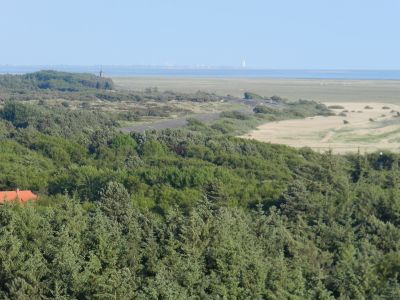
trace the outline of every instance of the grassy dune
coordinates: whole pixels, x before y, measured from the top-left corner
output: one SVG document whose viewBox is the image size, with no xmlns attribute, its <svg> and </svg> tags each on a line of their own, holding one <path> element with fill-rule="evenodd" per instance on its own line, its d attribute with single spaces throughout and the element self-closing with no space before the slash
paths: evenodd
<svg viewBox="0 0 400 300">
<path fill-rule="evenodd" d="M 350 102 L 341 104 L 345 109 L 335 109 L 337 116 L 323 117 L 317 117 L 295 120 L 289 120 L 277 122 L 271 122 L 260 126 L 255 130 L 243 136 L 244 138 L 255 139 L 261 141 L 289 145 L 295 147 L 309 147 L 319 151 L 331 150 L 335 153 L 358 152 L 371 152 L 379 150 L 388 150 L 398 152 L 400 151 L 400 118 L 397 112 L 400 111 L 400 106 L 391 104 L 390 110 L 383 108 L 386 104 L 375 102 Z"/>
<path fill-rule="evenodd" d="M 114 78 L 117 88 L 143 90 L 148 87 L 156 87 L 161 90 L 175 90 L 185 92 L 194 92 L 199 90 L 224 95 L 242 96 L 245 91 L 249 91 L 266 96 L 277 95 L 291 99 L 309 99 L 323 102 L 336 112 L 338 116 L 309 118 L 302 120 L 289 120 L 277 122 L 270 122 L 260 126 L 242 137 L 273 143 L 285 144 L 295 147 L 310 147 L 318 151 L 325 151 L 330 149 L 336 153 L 354 152 L 358 151 L 369 152 L 380 150 L 400 151 L 400 119 L 397 115 L 397 111 L 400 111 L 400 81 L 376 80 L 320 80 L 241 78 L 143 78 Z"/>
</svg>

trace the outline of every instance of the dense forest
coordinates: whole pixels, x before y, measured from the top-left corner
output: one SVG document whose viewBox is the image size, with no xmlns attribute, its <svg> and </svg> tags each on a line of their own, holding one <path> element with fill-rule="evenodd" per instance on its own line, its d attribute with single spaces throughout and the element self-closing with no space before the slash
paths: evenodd
<svg viewBox="0 0 400 300">
<path fill-rule="evenodd" d="M 186 128 L 140 133 L 121 133 L 113 116 L 105 113 L 27 103 L 13 98 L 6 98 L 0 110 L 0 190 L 31 189 L 40 196 L 39 200 L 25 205 L 10 203 L 0 205 L 0 298 L 9 299 L 400 299 L 400 182 L 399 155 L 391 152 L 339 156 L 329 152 L 321 154 L 306 148 L 296 150 L 288 147 L 241 139 L 227 133 L 218 126 L 191 120 Z M 306 114 L 329 114 L 329 109 L 314 102 L 301 101 L 297 107 L 289 103 L 285 109 L 269 109 L 258 105 L 255 113 L 267 118 L 302 117 Z M 227 112 L 223 115 L 225 127 L 230 119 L 246 122 L 249 117 L 238 112 Z M 64 93 L 76 93 L 67 88 Z M 23 84 L 17 79 L 16 88 Z"/>
<path fill-rule="evenodd" d="M 112 80 L 108 78 L 99 77 L 91 74 L 61 72 L 48 70 L 30 73 L 23 75 L 0 75 L 0 88 L 4 89 L 25 90 L 38 90 L 45 89 L 60 91 L 76 92 L 87 89 L 102 89 L 111 90 L 114 86 Z"/>
</svg>

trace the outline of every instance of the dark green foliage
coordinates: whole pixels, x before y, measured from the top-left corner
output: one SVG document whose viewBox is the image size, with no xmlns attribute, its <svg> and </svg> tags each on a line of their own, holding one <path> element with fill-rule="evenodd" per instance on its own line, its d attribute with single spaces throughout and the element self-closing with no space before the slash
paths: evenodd
<svg viewBox="0 0 400 300">
<path fill-rule="evenodd" d="M 45 105 L 33 106 L 9 101 L 1 111 L 0 128 L 0 190 L 31 189 L 40 195 L 39 202 L 24 204 L 0 204 L 0 299 L 398 299 L 400 295 L 400 178 L 399 153 L 378 153 L 337 156 L 330 153 L 320 154 L 306 148 L 300 150 L 236 138 L 229 135 L 237 122 L 248 122 L 255 118 L 236 112 L 226 113 L 221 121 L 209 126 L 193 119 L 189 121 L 189 129 L 127 134 L 117 132 L 107 116 L 62 108 L 51 111 Z M 282 101 L 279 107 L 257 114 L 274 116 L 282 111 L 293 116 L 328 113 L 327 108 L 315 102 L 303 101 L 293 104 Z M 159 92 L 152 89 L 144 93 L 153 94 Z"/>
<path fill-rule="evenodd" d="M 25 128 L 29 127 L 35 129 L 40 132 L 51 135 L 55 135 L 65 137 L 75 137 L 92 132 L 99 129 L 104 130 L 116 124 L 110 117 L 105 114 L 93 112 L 86 112 L 82 110 L 72 111 L 65 108 L 49 108 L 20 103 L 18 102 L 10 101 L 5 103 L 4 107 L 0 111 L 0 118 L 10 122 L 17 128 Z"/>
<path fill-rule="evenodd" d="M 14 141 L 7 139 L 2 139 L 0 143 L 0 190 L 7 190 L 19 188 L 22 189 L 32 189 L 38 191 L 43 191 L 47 189 L 50 173 L 54 170 L 54 166 L 51 160 L 36 152 L 28 149 Z"/>
<path fill-rule="evenodd" d="M 7 102 L 3 108 L 0 112 L 0 116 L 5 120 L 11 122 L 15 127 L 20 128 L 24 128 L 28 127 L 29 123 L 29 121 L 33 118 L 31 117 L 36 117 L 37 113 L 34 109 L 30 109 L 30 107 L 16 103 Z"/>
<path fill-rule="evenodd" d="M 248 100 L 259 99 L 263 99 L 263 97 L 257 94 L 249 92 L 245 92 L 244 95 L 244 99 Z"/>
<path fill-rule="evenodd" d="M 325 105 L 314 101 L 304 100 L 299 100 L 292 102 L 282 102 L 279 106 L 266 104 L 262 105 L 257 105 L 254 109 L 255 113 L 274 116 L 276 118 L 280 119 L 299 118 L 303 118 L 317 115 L 328 116 L 334 114 Z"/>
<path fill-rule="evenodd" d="M 110 90 L 114 88 L 114 85 L 111 79 L 100 77 L 90 74 L 59 72 L 57 71 L 47 70 L 43 71 L 21 75 L 0 75 L 0 88 L 11 89 L 26 89 L 30 90 L 43 89 L 62 91 L 75 92 L 87 89 L 101 89 Z"/>
<path fill-rule="evenodd" d="M 244 113 L 239 111 L 233 111 L 229 112 L 222 112 L 220 116 L 224 118 L 231 118 L 241 120 L 246 120 L 250 119 L 250 118 L 249 114 Z"/>
<path fill-rule="evenodd" d="M 4 189 L 17 187 L 6 177 L 28 175 L 27 188 L 42 191 L 40 201 L 23 207 L 8 205 L 1 205 L 0 257 L 7 258 L 0 260 L 1 293 L 5 297 L 133 298 L 179 297 L 183 299 L 203 297 L 208 298 L 353 298 L 399 294 L 398 267 L 400 206 L 398 157 L 394 154 L 338 157 L 329 154 L 321 155 L 308 150 L 297 151 L 284 147 L 227 137 L 206 137 L 200 134 L 180 131 L 166 131 L 159 134 L 105 135 L 97 139 L 96 153 L 91 156 L 89 149 L 78 155 L 72 149 L 79 147 L 64 139 L 63 154 L 54 155 L 47 147 L 56 147 L 51 137 L 38 135 L 33 143 L 26 144 L 8 140 L 8 150 L 2 149 L 13 163 L 4 167 L 0 181 Z M 29 174 L 22 162 L 26 157 L 35 162 Z M 52 197 L 46 198 L 45 192 L 47 188 Z M 24 187 L 24 181 L 18 181 L 17 186 Z M 59 196 L 67 191 L 71 196 Z"/>
<path fill-rule="evenodd" d="M 249 92 L 245 92 L 244 95 L 244 99 L 249 100 L 269 100 L 275 103 L 285 102 L 287 100 L 279 96 L 275 95 L 274 95 L 270 97 L 261 96 L 255 93 Z"/>
<path fill-rule="evenodd" d="M 327 107 L 330 109 L 343 109 L 345 108 L 341 105 L 331 105 Z"/>
<path fill-rule="evenodd" d="M 159 91 L 156 89 L 149 88 L 144 91 L 105 91 L 103 90 L 96 93 L 95 97 L 99 99 L 112 102 L 123 101 L 143 102 L 152 101 L 160 102 L 179 101 L 204 102 L 210 102 L 221 101 L 230 98 L 228 97 L 224 97 L 209 93 L 199 91 L 195 93 L 191 94 L 171 91 Z"/>
<path fill-rule="evenodd" d="M 268 106 L 264 106 L 258 105 L 260 106 L 256 106 L 253 111 L 256 113 L 265 114 L 275 114 L 279 112 L 280 111 L 276 108 Z"/>
</svg>

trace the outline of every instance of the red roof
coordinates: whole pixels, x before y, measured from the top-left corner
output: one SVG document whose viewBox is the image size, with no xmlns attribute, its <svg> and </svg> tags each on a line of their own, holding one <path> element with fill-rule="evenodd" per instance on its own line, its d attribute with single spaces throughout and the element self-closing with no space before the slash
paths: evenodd
<svg viewBox="0 0 400 300">
<path fill-rule="evenodd" d="M 7 201 L 15 201 L 17 200 L 21 202 L 26 202 L 32 200 L 37 200 L 38 196 L 33 193 L 29 190 L 18 190 L 18 189 L 15 191 L 0 191 L 0 203 L 3 203 Z"/>
</svg>

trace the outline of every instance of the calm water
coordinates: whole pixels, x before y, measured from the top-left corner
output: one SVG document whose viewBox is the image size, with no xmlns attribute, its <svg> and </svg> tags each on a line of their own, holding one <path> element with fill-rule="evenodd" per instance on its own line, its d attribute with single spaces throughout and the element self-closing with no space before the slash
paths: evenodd
<svg viewBox="0 0 400 300">
<path fill-rule="evenodd" d="M 105 76 L 115 77 L 122 76 L 177 77 L 218 77 L 271 78 L 316 79 L 345 79 L 376 80 L 400 80 L 400 70 L 279 70 L 257 69 L 207 68 L 198 69 L 184 68 L 151 67 L 103 66 L 103 72 Z M 77 72 L 86 72 L 98 74 L 100 66 L 0 66 L 0 74 L 20 74 L 38 71 L 45 69 L 50 69 L 62 71 Z"/>
</svg>

